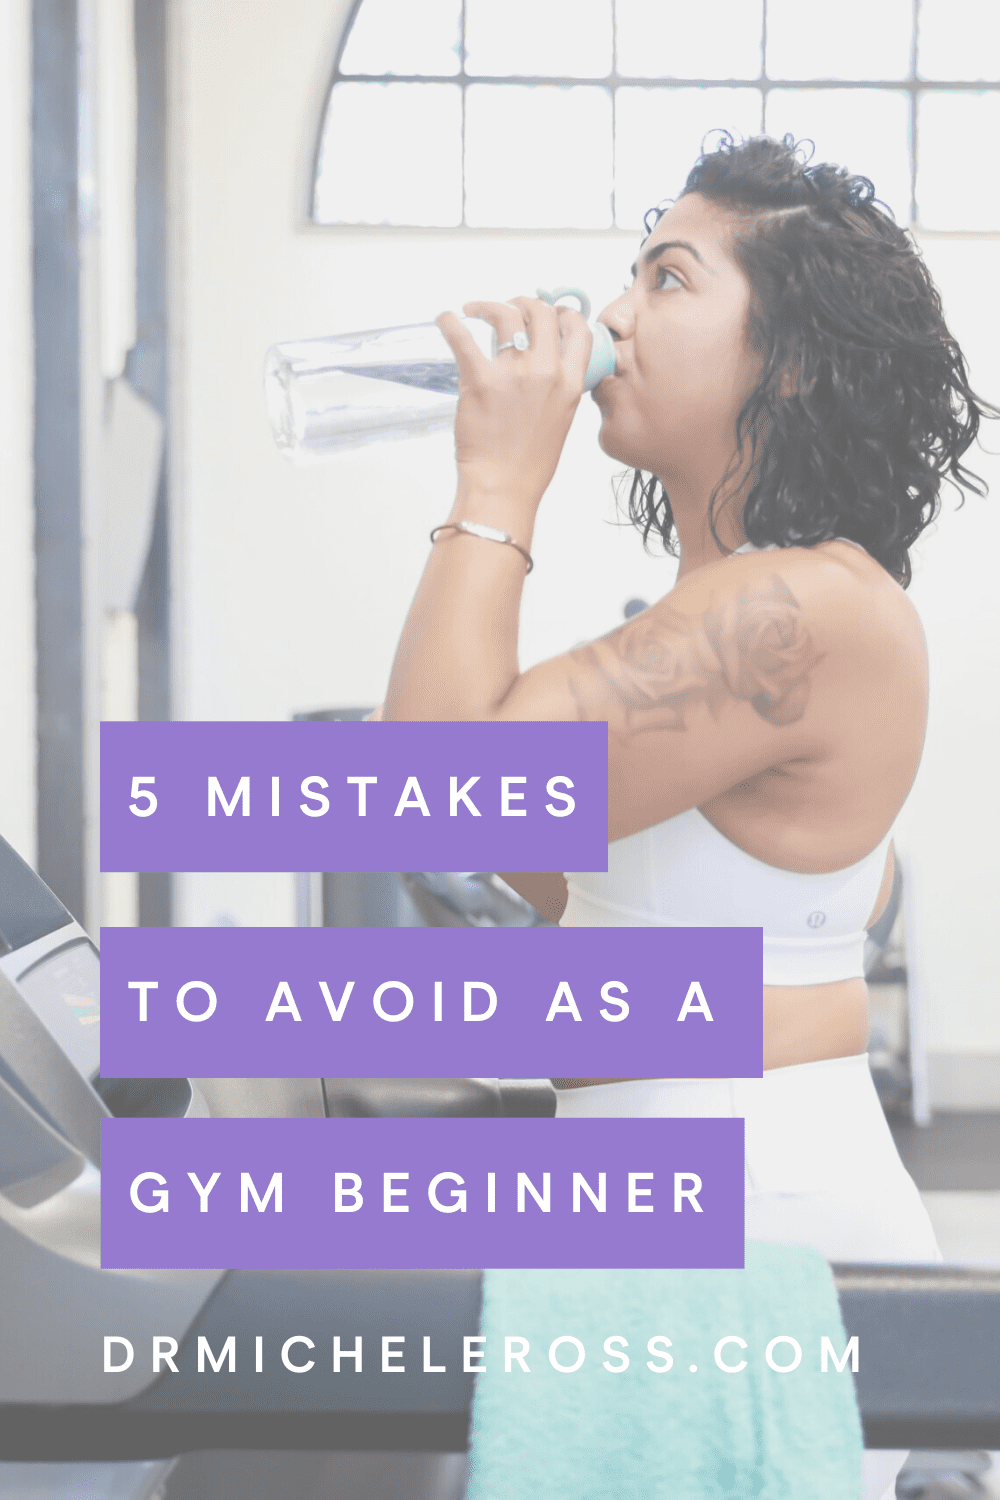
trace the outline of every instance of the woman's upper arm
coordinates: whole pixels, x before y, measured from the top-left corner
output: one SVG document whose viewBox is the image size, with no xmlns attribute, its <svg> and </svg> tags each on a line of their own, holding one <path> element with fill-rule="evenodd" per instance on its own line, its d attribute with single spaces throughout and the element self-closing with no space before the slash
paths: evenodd
<svg viewBox="0 0 1000 1500">
<path fill-rule="evenodd" d="M 816 681 L 829 639 L 830 601 L 819 591 L 804 604 L 793 590 L 784 567 L 758 563 L 752 569 L 707 567 L 673 590 L 668 597 L 606 637 L 523 673 L 504 701 L 502 718 L 606 720 L 609 727 L 609 833 L 614 839 L 699 804 L 776 765 L 815 753 L 827 717 Z"/>
<path fill-rule="evenodd" d="M 498 872 L 504 881 L 552 922 L 559 923 L 566 906 L 568 893 L 565 875 L 559 872 Z"/>
</svg>

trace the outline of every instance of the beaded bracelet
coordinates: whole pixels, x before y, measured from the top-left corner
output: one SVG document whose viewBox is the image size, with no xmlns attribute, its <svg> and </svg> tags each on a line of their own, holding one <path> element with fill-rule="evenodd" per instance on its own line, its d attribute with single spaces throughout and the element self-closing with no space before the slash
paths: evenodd
<svg viewBox="0 0 1000 1500">
<path fill-rule="evenodd" d="M 500 529 L 474 522 L 459 521 L 452 523 L 445 523 L 434 528 L 429 535 L 432 545 L 443 531 L 456 530 L 474 536 L 511 546 L 526 560 L 526 577 L 532 570 L 534 565 L 531 555 L 508 534 Z"/>
</svg>

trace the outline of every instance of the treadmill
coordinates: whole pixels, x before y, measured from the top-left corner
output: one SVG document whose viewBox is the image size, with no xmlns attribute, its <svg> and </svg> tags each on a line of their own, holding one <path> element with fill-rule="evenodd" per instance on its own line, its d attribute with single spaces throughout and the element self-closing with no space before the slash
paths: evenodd
<svg viewBox="0 0 1000 1500">
<path fill-rule="evenodd" d="M 346 1349 L 359 1333 L 375 1344 L 385 1326 L 452 1350 L 478 1324 L 482 1277 L 479 1271 L 351 1271 L 101 1270 L 99 1262 L 100 1120 L 106 1117 L 311 1114 L 323 1116 L 534 1115 L 554 1113 L 554 1094 L 547 1080 L 448 1079 L 104 1080 L 99 1073 L 99 955 L 87 934 L 10 846 L 0 839 L 0 1293 L 5 1335 L 0 1347 L 0 1500 L 171 1500 L 200 1492 L 183 1488 L 184 1455 L 228 1453 L 241 1478 L 232 1490 L 213 1480 L 218 1498 L 336 1494 L 339 1500 L 461 1500 L 473 1381 L 454 1359 L 434 1383 L 407 1372 L 390 1383 L 369 1370 L 343 1378 L 321 1359 L 306 1381 L 282 1367 L 253 1373 L 253 1338 L 263 1336 L 267 1349 L 293 1329 L 323 1349 L 339 1329 Z M 951 1449 L 1000 1449 L 1000 1389 L 993 1352 L 1000 1337 L 1000 1273 L 942 1266 L 834 1268 L 846 1326 L 866 1352 L 856 1384 L 867 1440 L 871 1446 Z M 205 1382 L 190 1374 L 199 1337 L 218 1352 L 232 1333 L 242 1354 L 231 1377 Z M 168 1332 L 178 1340 L 180 1374 L 152 1371 L 152 1339 Z M 118 1373 L 103 1374 L 103 1340 L 109 1333 L 131 1344 L 135 1358 Z M 124 1366 L 126 1344 L 117 1344 L 113 1359 Z"/>
</svg>

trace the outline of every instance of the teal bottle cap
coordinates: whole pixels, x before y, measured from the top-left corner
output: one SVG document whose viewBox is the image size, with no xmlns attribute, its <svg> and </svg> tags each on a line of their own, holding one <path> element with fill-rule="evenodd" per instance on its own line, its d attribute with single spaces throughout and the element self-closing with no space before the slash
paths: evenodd
<svg viewBox="0 0 1000 1500">
<path fill-rule="evenodd" d="M 593 337 L 592 348 L 584 379 L 584 390 L 593 390 L 604 378 L 616 372 L 616 353 L 613 339 L 607 326 L 599 322 L 590 325 Z M 572 297 L 577 300 L 581 314 L 589 321 L 591 309 L 589 296 L 581 289 L 569 286 L 561 286 L 548 291 L 539 288 L 536 293 L 540 299 L 554 306 L 562 297 Z"/>
</svg>

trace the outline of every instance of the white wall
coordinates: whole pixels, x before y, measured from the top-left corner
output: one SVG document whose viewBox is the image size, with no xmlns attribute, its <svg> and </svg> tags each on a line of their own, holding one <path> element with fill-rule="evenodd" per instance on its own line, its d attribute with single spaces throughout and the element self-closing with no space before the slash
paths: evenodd
<svg viewBox="0 0 1000 1500">
<path fill-rule="evenodd" d="M 31 241 L 30 116 L 30 0 L 5 0 L 0 7 L 0 454 L 3 458 L 0 485 L 0 553 L 4 566 L 0 603 L 0 833 L 30 862 L 35 856 L 34 587 L 33 540 Z"/>
<path fill-rule="evenodd" d="M 174 10 L 174 378 L 178 426 L 172 458 L 177 512 L 177 713 L 190 718 L 284 718 L 296 711 L 376 702 L 383 691 L 398 630 L 427 551 L 427 532 L 448 510 L 453 480 L 450 441 L 444 437 L 357 452 L 308 471 L 289 467 L 271 443 L 261 399 L 260 372 L 264 349 L 275 340 L 426 318 L 475 294 L 505 296 L 560 281 L 584 284 L 599 307 L 619 290 L 636 247 L 632 235 L 529 235 L 318 229 L 305 222 L 309 163 L 345 1 L 180 0 Z M 992 461 L 997 499 L 947 508 L 935 534 L 923 542 L 913 594 L 927 623 L 935 679 L 926 761 L 900 831 L 915 871 L 912 924 L 919 937 L 930 1046 L 938 1053 L 981 1054 L 1000 1080 L 1000 958 L 990 917 L 999 886 L 994 772 L 1000 740 L 995 703 L 1000 606 L 990 572 L 1000 539 L 1000 474 Z M 610 526 L 612 463 L 595 448 L 596 412 L 585 403 L 540 520 L 524 614 L 523 660 L 527 663 L 612 627 L 630 596 L 655 597 L 669 586 L 673 565 L 645 557 L 635 533 Z M 999 242 L 936 239 L 924 248 L 981 390 L 997 398 L 1000 385 L 995 287 L 1000 266 Z M 287 876 L 183 878 L 180 920 L 279 923 L 294 919 Z"/>
</svg>

